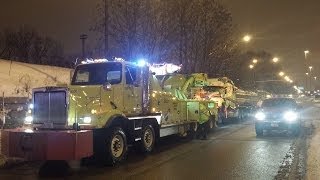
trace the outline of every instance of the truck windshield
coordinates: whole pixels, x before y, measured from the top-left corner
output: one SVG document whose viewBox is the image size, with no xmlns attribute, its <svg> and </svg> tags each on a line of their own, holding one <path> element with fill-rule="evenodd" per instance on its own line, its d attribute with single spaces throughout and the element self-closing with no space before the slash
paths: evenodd
<svg viewBox="0 0 320 180">
<path fill-rule="evenodd" d="M 78 66 L 75 71 L 71 84 L 74 85 L 100 85 L 105 83 L 108 82 L 111 84 L 117 84 L 121 83 L 122 73 L 122 67 L 121 63 L 117 62 L 109 62 L 107 63 L 103 63 L 87 64 Z"/>
</svg>

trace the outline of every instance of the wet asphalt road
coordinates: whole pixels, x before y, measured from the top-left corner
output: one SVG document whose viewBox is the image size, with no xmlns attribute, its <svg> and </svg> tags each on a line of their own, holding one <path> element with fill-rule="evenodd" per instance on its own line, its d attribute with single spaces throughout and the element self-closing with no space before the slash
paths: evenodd
<svg viewBox="0 0 320 180">
<path fill-rule="evenodd" d="M 169 137 L 161 141 L 156 151 L 147 156 L 142 155 L 131 151 L 126 162 L 116 167 L 82 167 L 78 170 L 74 170 L 69 176 L 62 178 L 73 179 L 135 179 L 139 180 L 144 179 L 211 179 L 243 179 L 247 180 L 254 179 L 295 179 L 304 177 L 304 165 L 305 153 L 296 151 L 301 151 L 306 148 L 299 148 L 295 146 L 305 146 L 303 135 L 299 137 L 292 137 L 284 133 L 272 133 L 260 138 L 255 137 L 254 124 L 252 120 L 248 120 L 238 124 L 232 124 L 222 127 L 211 133 L 208 140 L 197 140 L 189 141 L 176 137 Z M 0 179 L 38 179 L 38 174 L 39 163 L 28 163 L 23 165 L 19 165 L 8 169 L 0 170 Z M 308 106 L 305 112 L 308 116 L 304 116 L 306 121 L 314 116 L 316 108 Z M 300 170 L 296 169 L 295 162 L 300 164 Z M 300 162 L 297 161 L 298 154 L 300 158 Z M 301 171 L 298 177 L 296 171 Z M 295 172 L 294 176 L 290 175 Z"/>
</svg>

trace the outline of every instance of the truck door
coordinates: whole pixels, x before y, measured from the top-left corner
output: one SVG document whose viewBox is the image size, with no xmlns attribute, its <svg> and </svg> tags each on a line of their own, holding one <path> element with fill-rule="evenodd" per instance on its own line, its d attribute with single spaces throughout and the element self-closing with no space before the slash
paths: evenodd
<svg viewBox="0 0 320 180">
<path fill-rule="evenodd" d="M 131 115 L 136 115 L 141 113 L 142 111 L 142 88 L 138 78 L 139 74 L 140 71 L 139 71 L 138 67 L 131 65 L 126 65 L 125 70 L 125 76 L 124 95 L 123 94 L 124 102 L 124 111 Z"/>
</svg>

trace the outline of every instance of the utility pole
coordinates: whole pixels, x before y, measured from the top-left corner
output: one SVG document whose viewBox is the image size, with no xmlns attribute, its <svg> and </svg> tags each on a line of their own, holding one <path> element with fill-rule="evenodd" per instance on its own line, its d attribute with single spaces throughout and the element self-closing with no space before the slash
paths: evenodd
<svg viewBox="0 0 320 180">
<path fill-rule="evenodd" d="M 89 36 L 85 34 L 81 34 L 80 37 L 80 38 L 82 42 L 82 59 L 85 59 L 86 58 L 85 49 L 85 41 L 88 37 Z"/>
<path fill-rule="evenodd" d="M 109 27 L 109 17 L 108 4 L 108 0 L 104 0 L 104 6 L 105 16 L 104 31 L 104 42 L 105 46 L 104 53 L 105 58 L 107 58 L 109 54 L 109 43 L 108 45 L 109 37 L 109 31 L 108 33 Z"/>
</svg>

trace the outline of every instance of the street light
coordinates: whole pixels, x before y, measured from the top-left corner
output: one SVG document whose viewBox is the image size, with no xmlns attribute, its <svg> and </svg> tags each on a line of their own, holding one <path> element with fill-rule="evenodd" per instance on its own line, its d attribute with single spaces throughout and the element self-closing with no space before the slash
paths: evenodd
<svg viewBox="0 0 320 180">
<path fill-rule="evenodd" d="M 279 60 L 279 58 L 275 57 L 271 60 L 275 63 L 277 63 Z"/>
<path fill-rule="evenodd" d="M 286 76 L 283 78 L 287 81 L 290 81 L 290 78 L 287 76 Z"/>
<path fill-rule="evenodd" d="M 309 54 L 309 50 L 305 50 L 304 52 L 305 56 L 305 60 L 307 58 L 307 54 Z"/>
<path fill-rule="evenodd" d="M 315 75 L 314 79 L 317 80 L 317 77 Z"/>
<path fill-rule="evenodd" d="M 313 67 L 311 66 L 309 66 L 309 67 L 310 73 Z"/>
<path fill-rule="evenodd" d="M 257 59 L 253 59 L 252 61 L 255 65 L 258 61 Z"/>
<path fill-rule="evenodd" d="M 250 64 L 249 67 L 251 69 L 255 68 L 254 67 L 254 65 Z"/>
<path fill-rule="evenodd" d="M 281 71 L 280 73 L 279 71 L 279 76 L 284 76 L 285 73 Z"/>
<path fill-rule="evenodd" d="M 247 43 L 248 42 L 250 42 L 251 38 L 251 36 L 250 35 L 246 35 L 243 37 L 243 41 Z"/>
<path fill-rule="evenodd" d="M 308 76 L 310 74 L 308 73 L 304 73 Z"/>
</svg>

